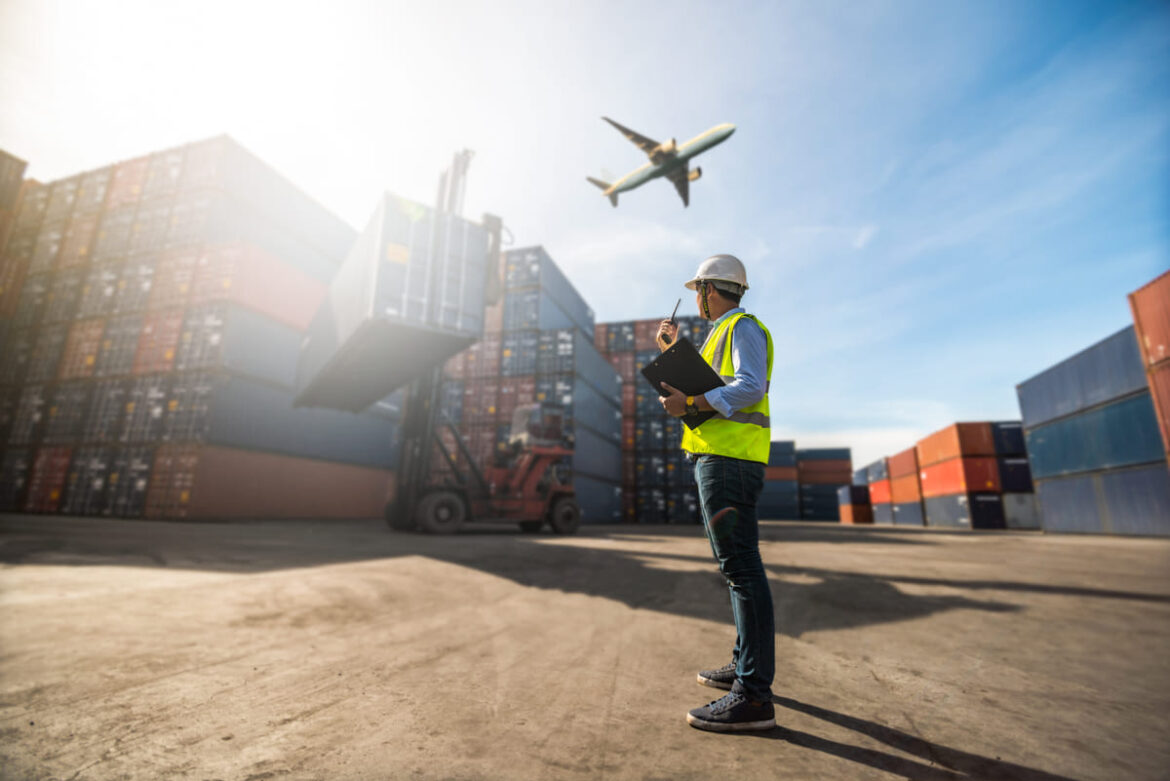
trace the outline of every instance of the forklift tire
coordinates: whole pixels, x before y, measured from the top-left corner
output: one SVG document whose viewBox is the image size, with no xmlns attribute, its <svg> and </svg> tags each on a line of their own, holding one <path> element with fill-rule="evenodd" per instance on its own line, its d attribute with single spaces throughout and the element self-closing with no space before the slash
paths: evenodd
<svg viewBox="0 0 1170 781">
<path fill-rule="evenodd" d="M 522 521 L 518 523 L 523 533 L 538 533 L 544 525 L 544 521 Z"/>
<path fill-rule="evenodd" d="M 575 498 L 565 496 L 555 500 L 550 511 L 548 520 L 550 526 L 555 533 L 565 535 L 576 533 L 582 517 L 580 507 Z"/>
<path fill-rule="evenodd" d="M 434 534 L 450 534 L 456 532 L 462 525 L 467 515 L 467 509 L 464 498 L 458 493 L 451 491 L 436 491 L 425 496 L 419 503 L 416 518 L 419 529 Z"/>
</svg>

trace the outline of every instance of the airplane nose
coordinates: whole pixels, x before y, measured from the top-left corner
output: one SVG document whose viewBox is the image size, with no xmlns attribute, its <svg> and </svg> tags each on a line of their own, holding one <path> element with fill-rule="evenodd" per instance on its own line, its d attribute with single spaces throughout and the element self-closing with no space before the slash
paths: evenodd
<svg viewBox="0 0 1170 781">
<path fill-rule="evenodd" d="M 729 123 L 725 132 L 725 137 L 728 137 L 733 134 L 737 129 L 735 125 Z"/>
</svg>

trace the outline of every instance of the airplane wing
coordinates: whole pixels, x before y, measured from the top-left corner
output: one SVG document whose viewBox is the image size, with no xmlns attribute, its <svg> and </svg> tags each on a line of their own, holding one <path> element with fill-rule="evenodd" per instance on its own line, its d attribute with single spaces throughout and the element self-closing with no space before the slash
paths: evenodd
<svg viewBox="0 0 1170 781">
<path fill-rule="evenodd" d="M 607 117 L 601 117 L 607 122 L 617 129 L 628 139 L 649 155 L 653 151 L 659 146 L 659 142 L 651 139 L 623 126 Z"/>
<path fill-rule="evenodd" d="M 669 180 L 673 183 L 678 193 L 682 199 L 685 207 L 689 207 L 689 172 L 687 166 L 684 165 L 668 175 Z"/>
</svg>

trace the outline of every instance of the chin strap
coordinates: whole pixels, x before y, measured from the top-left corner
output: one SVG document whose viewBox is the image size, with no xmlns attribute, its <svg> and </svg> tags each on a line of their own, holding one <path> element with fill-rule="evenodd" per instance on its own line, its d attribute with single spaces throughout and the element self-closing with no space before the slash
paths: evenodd
<svg viewBox="0 0 1170 781">
<path fill-rule="evenodd" d="M 708 301 L 708 283 L 704 281 L 699 282 L 699 286 L 701 297 L 701 303 L 703 318 L 710 321 L 710 311 Z"/>
</svg>

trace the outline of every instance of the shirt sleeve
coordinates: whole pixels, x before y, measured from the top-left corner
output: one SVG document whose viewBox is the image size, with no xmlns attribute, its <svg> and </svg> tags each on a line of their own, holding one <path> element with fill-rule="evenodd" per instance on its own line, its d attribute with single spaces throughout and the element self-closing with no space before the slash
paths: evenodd
<svg viewBox="0 0 1170 781">
<path fill-rule="evenodd" d="M 726 385 L 707 392 L 704 396 L 708 403 L 723 417 L 729 417 L 734 412 L 757 403 L 764 397 L 767 387 L 767 339 L 762 329 L 751 318 L 742 318 L 736 323 L 732 338 L 732 356 L 735 379 Z"/>
</svg>

